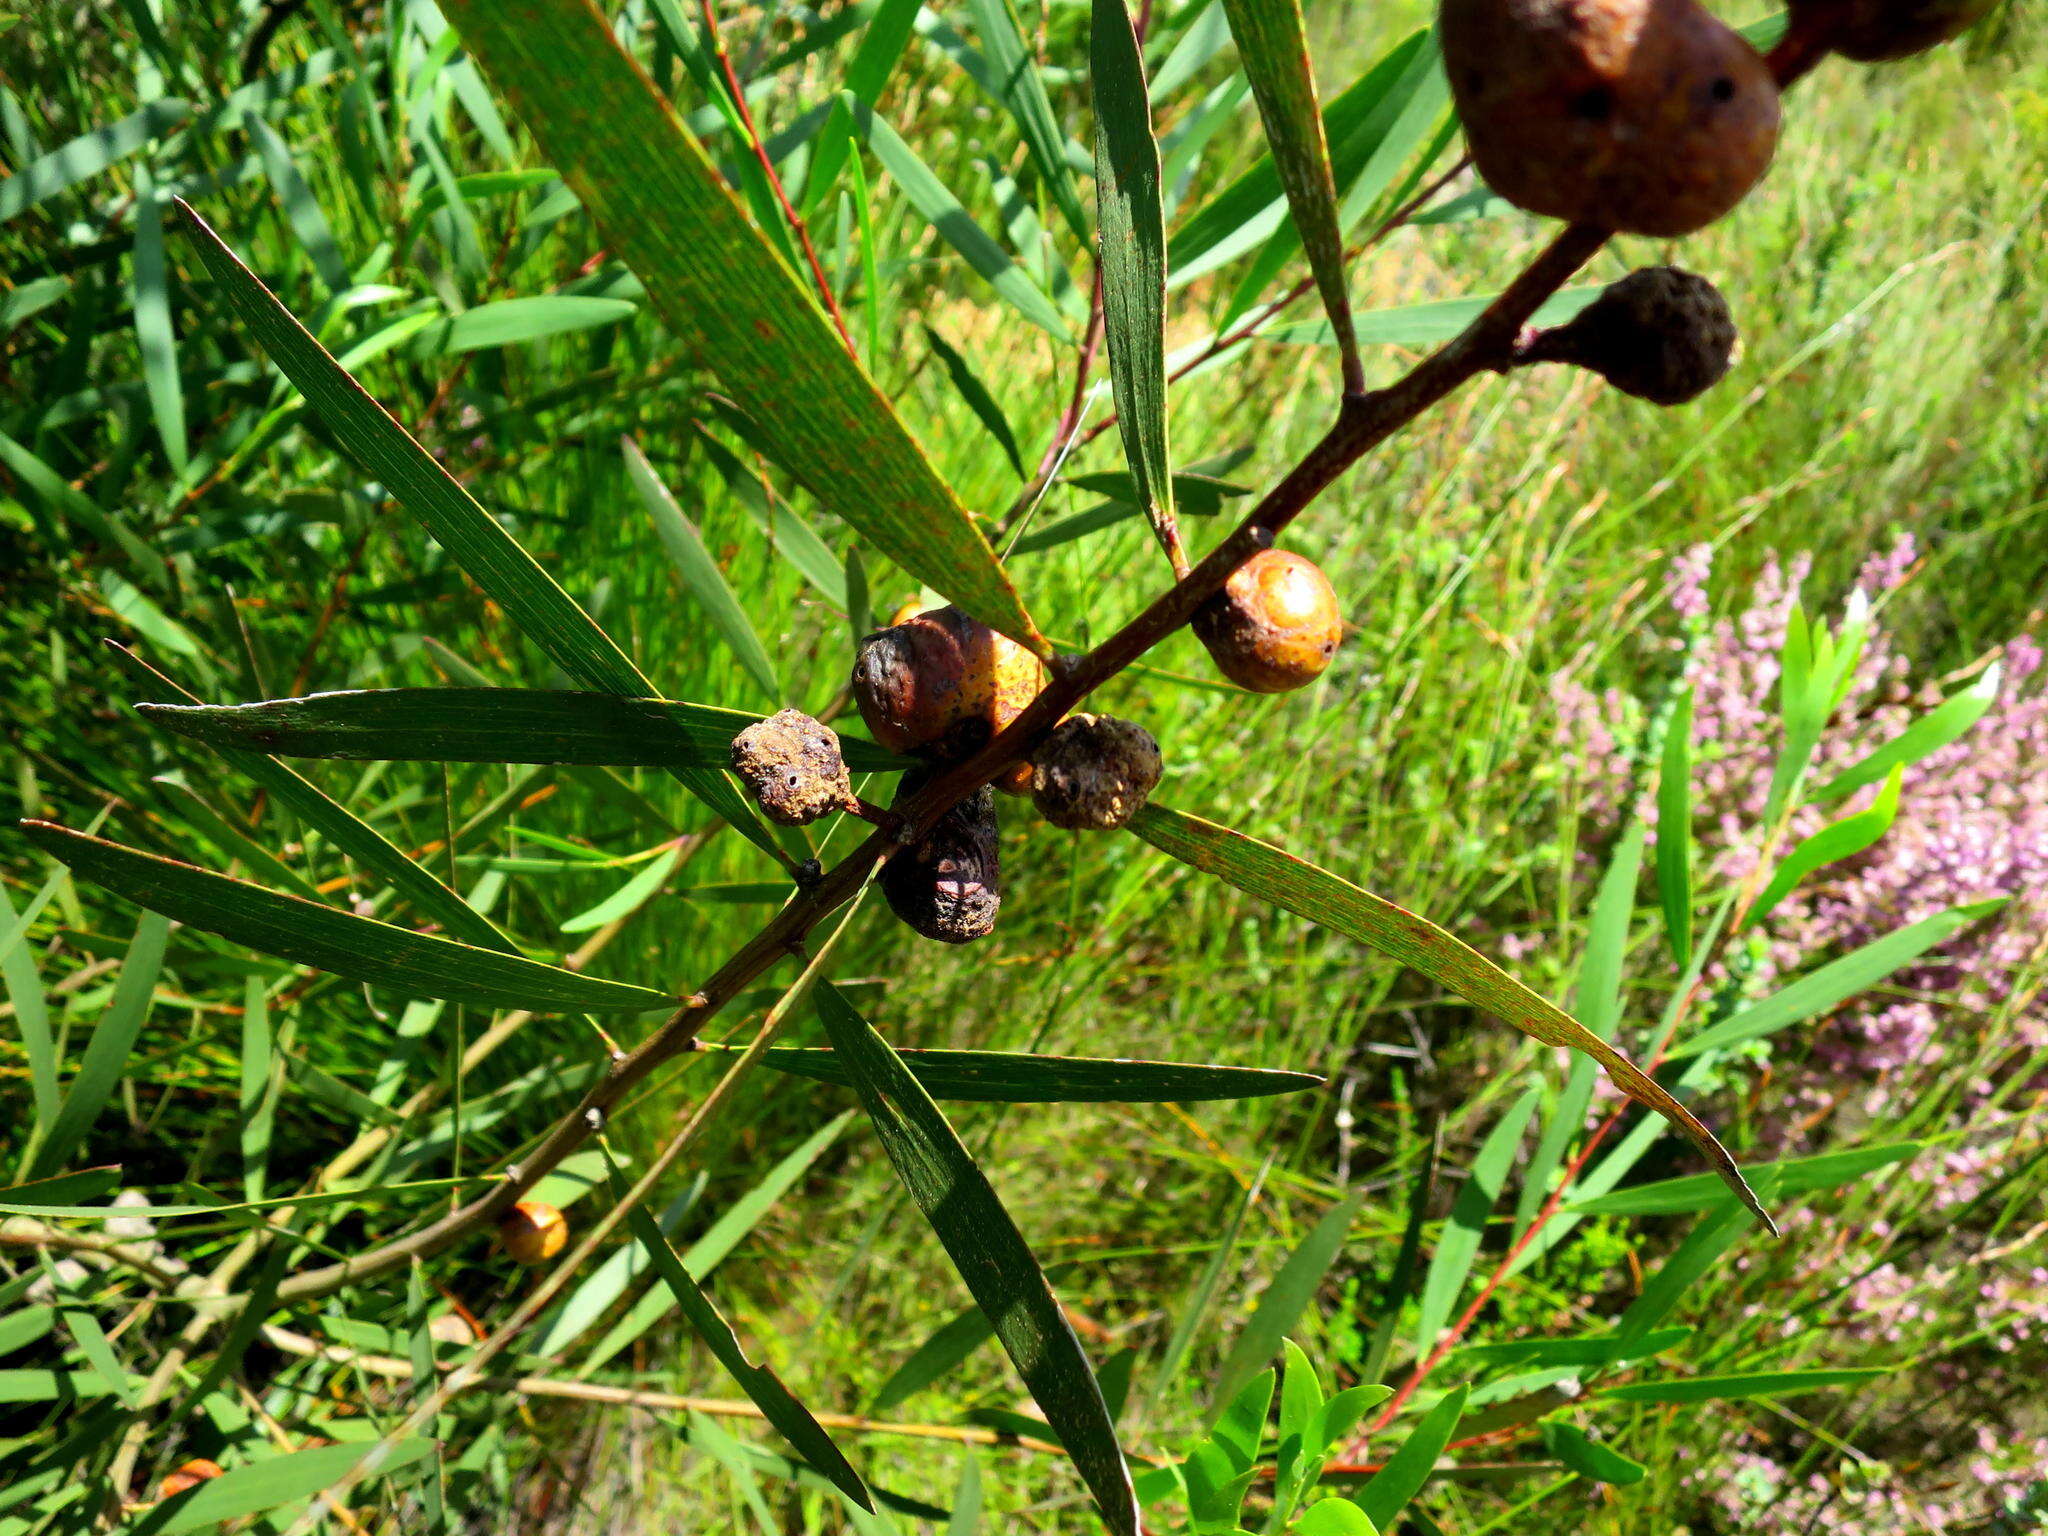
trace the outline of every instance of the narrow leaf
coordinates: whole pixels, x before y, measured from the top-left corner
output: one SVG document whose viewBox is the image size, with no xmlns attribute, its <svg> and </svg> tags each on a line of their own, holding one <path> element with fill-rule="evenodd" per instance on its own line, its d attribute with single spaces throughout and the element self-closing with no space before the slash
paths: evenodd
<svg viewBox="0 0 2048 1536">
<path fill-rule="evenodd" d="M 1640 1482 L 1648 1472 L 1646 1467 L 1594 1440 L 1575 1426 L 1562 1421 L 1548 1420 L 1538 1425 L 1546 1450 L 1568 1469 L 1595 1483 L 1622 1486 Z"/>
<path fill-rule="evenodd" d="M 927 323 L 922 329 L 934 354 L 938 357 L 957 393 L 1002 449 L 1020 480 L 1026 474 L 1020 450 L 1009 422 L 996 400 L 962 355 Z"/>
<path fill-rule="evenodd" d="M 1892 766 L 1876 799 L 1869 807 L 1837 821 L 1801 841 L 1778 866 L 1766 888 L 1749 911 L 1746 922 L 1753 923 L 1762 919 L 1808 874 L 1864 851 L 1885 835 L 1897 814 L 1903 766 Z"/>
<path fill-rule="evenodd" d="M 1769 1035 L 1793 1023 L 1823 1015 L 1907 965 L 1977 921 L 2005 907 L 2005 899 L 1999 898 L 1955 907 L 1890 933 L 1808 974 L 1768 998 L 1678 1044 L 1668 1054 L 1669 1059 L 1689 1057 Z"/>
<path fill-rule="evenodd" d="M 635 1011 L 674 1006 L 672 997 L 646 988 L 590 977 L 542 963 L 375 921 L 43 822 L 21 823 L 27 837 L 84 877 L 143 907 L 263 952 L 416 997 L 433 997 L 490 1007 Z"/>
<path fill-rule="evenodd" d="M 621 442 L 629 479 L 681 579 L 750 676 L 770 701 L 780 700 L 782 690 L 767 652 L 740 602 L 698 532 L 630 436 Z"/>
<path fill-rule="evenodd" d="M 436 1442 L 418 1438 L 398 1441 L 384 1452 L 374 1467 L 358 1474 L 357 1467 L 366 1457 L 362 1444 L 341 1443 L 286 1453 L 230 1469 L 217 1478 L 208 1479 L 189 1492 L 164 1500 L 145 1512 L 128 1528 L 133 1536 L 170 1536 L 217 1527 L 237 1518 L 308 1499 L 346 1479 L 384 1478 L 436 1453 Z"/>
<path fill-rule="evenodd" d="M 1159 154 L 1153 135 L 1140 45 L 1123 0 L 1092 0 L 1091 54 L 1096 120 L 1095 152 L 1102 315 L 1120 438 L 1135 486 L 1135 499 L 1165 543 L 1175 516 L 1168 437 L 1167 377 L 1164 346 L 1166 258 Z"/>
<path fill-rule="evenodd" d="M 1754 1184 L 1773 1178 L 1778 1197 L 1787 1198 L 1837 1188 L 1883 1168 L 1909 1161 L 1924 1149 L 1924 1143 L 1911 1141 L 1889 1145 L 1857 1148 L 1754 1166 L 1744 1170 Z M 1569 1209 L 1586 1214 L 1629 1216 L 1663 1215 L 1702 1209 L 1717 1203 L 1725 1191 L 1711 1175 L 1697 1175 L 1654 1182 L 1570 1204 Z"/>
<path fill-rule="evenodd" d="M 153 912 L 143 913 L 122 965 L 113 997 L 92 1032 L 83 1059 L 49 1131 L 40 1144 L 30 1173 L 48 1174 L 66 1164 L 116 1090 L 127 1065 L 128 1057 L 149 1013 L 168 938 L 169 921 Z"/>
<path fill-rule="evenodd" d="M 1892 1367 L 1748 1373 L 1641 1381 L 1599 1389 L 1599 1396 L 1611 1400 L 1634 1402 L 1677 1403 L 1765 1398 L 1837 1387 L 1862 1385 L 1886 1377 Z"/>
<path fill-rule="evenodd" d="M 1008 0 L 968 0 L 968 9 L 989 70 L 994 91 L 1016 119 L 1034 163 L 1075 238 L 1084 240 L 1089 236 L 1082 206 L 1067 158 L 1067 142 L 1055 116 L 1045 83 Z"/>
<path fill-rule="evenodd" d="M 1119 1536 L 1138 1536 L 1140 1520 L 1129 1473 L 1098 1381 L 1031 1251 L 980 1169 L 938 1109 L 894 1051 L 833 987 L 820 982 L 814 995 L 818 1017 L 854 1076 L 856 1090 L 896 1171 L 928 1220 L 1092 1494 L 1107 1526 Z"/>
<path fill-rule="evenodd" d="M 1688 1137 L 1741 1199 L 1769 1224 L 1731 1157 L 1701 1121 L 1619 1051 L 1438 926 L 1275 847 L 1155 803 L 1143 808 L 1129 825 L 1134 833 L 1171 855 L 1296 914 L 1362 941 L 1410 966 L 1543 1043 L 1578 1050 L 1598 1061 L 1623 1093 L 1664 1116 Z"/>
<path fill-rule="evenodd" d="M 1656 865 L 1659 894 L 1675 964 L 1682 972 L 1691 962 L 1693 910 L 1691 859 L 1692 831 L 1690 805 L 1691 774 L 1692 692 L 1689 685 L 1681 692 L 1668 725 L 1659 778 Z"/>
<path fill-rule="evenodd" d="M 842 97 L 858 134 L 916 210 L 996 293 L 1026 318 L 1060 340 L 1071 340 L 1071 333 L 1057 307 L 1032 278 L 977 222 L 887 120 L 847 92 Z M 897 555 L 899 562 L 943 592 L 946 588 Z"/>
<path fill-rule="evenodd" d="M 153 101 L 126 118 L 95 128 L 34 160 L 0 183 L 0 223 L 5 221 L 61 191 L 95 175 L 181 124 L 192 114 L 191 103 L 176 97 Z"/>
<path fill-rule="evenodd" d="M 768 1420 L 811 1466 L 864 1509 L 874 1511 L 874 1499 L 861 1478 L 810 1411 L 790 1393 L 773 1370 L 750 1361 L 728 1323 L 683 1266 L 665 1236 L 644 1207 L 636 1204 L 627 1211 L 627 1223 L 672 1294 L 690 1327 Z"/>
<path fill-rule="evenodd" d="M 1413 1498 L 1433 1471 L 1465 1410 L 1468 1388 L 1461 1384 L 1435 1405 L 1410 1432 L 1400 1448 L 1360 1489 L 1357 1503 L 1377 1526 L 1390 1530 L 1401 1509 Z"/>
<path fill-rule="evenodd" d="M 1221 0 L 1257 103 L 1275 165 L 1330 323 L 1345 361 L 1347 388 L 1358 389 L 1357 352 L 1337 212 L 1335 179 L 1320 112 L 1299 0 Z"/>
<path fill-rule="evenodd" d="M 1629 1338 L 1610 1333 L 1571 1339 L 1548 1339 L 1464 1346 L 1452 1358 L 1460 1364 L 1538 1368 L 1562 1366 L 1593 1367 L 1615 1364 L 1664 1352 L 1686 1341 L 1696 1331 L 1689 1327 L 1673 1327 Z"/>
<path fill-rule="evenodd" d="M 421 333 L 413 348 L 415 356 L 443 356 L 531 342 L 623 322 L 637 313 L 637 305 L 625 299 L 559 294 L 524 296 L 488 302 L 436 322 Z"/>
<path fill-rule="evenodd" d="M 654 690 L 614 641 L 554 582 L 527 551 L 335 361 L 190 208 L 181 202 L 178 206 L 208 268 L 238 314 L 278 366 L 331 428 L 337 442 L 361 467 L 381 481 L 511 616 L 523 633 L 586 685 L 609 693 L 646 696 Z M 774 852 L 775 843 L 750 805 L 723 774 L 684 768 L 677 776 L 715 812 L 765 849 Z"/>
<path fill-rule="evenodd" d="M 569 691 L 459 687 L 346 691 L 228 706 L 138 705 L 139 712 L 165 728 L 223 748 L 316 758 L 576 764 L 590 766 L 721 766 L 729 762 L 732 737 L 763 718 L 757 714 L 681 702 Z M 906 761 L 862 739 L 841 738 L 843 756 L 854 771 L 901 770 Z"/>
<path fill-rule="evenodd" d="M 1417 1358 L 1425 1357 L 1434 1347 L 1472 1268 L 1488 1221 L 1525 1130 L 1540 1098 L 1538 1089 L 1525 1090 L 1491 1130 L 1475 1156 L 1436 1247 L 1422 1291 L 1415 1344 Z"/>
<path fill-rule="evenodd" d="M 877 1391 L 869 1410 L 876 1415 L 890 1411 L 953 1369 L 995 1334 L 986 1314 L 976 1305 L 959 1314 L 936 1330 L 897 1368 Z"/>
<path fill-rule="evenodd" d="M 1283 1337 L 1292 1330 L 1315 1295 L 1341 1251 L 1366 1194 L 1362 1190 L 1345 1198 L 1327 1212 L 1294 1250 L 1271 1283 L 1219 1369 L 1211 1404 L 1219 1407 L 1229 1403 L 1247 1381 L 1279 1350 Z"/>
<path fill-rule="evenodd" d="M 1181 1102 L 1246 1098 L 1298 1091 L 1322 1084 L 1321 1077 L 1289 1071 L 1108 1058 L 1062 1057 L 1000 1052 L 904 1049 L 895 1053 L 929 1095 L 937 1099 L 1024 1103 L 1121 1102 Z M 779 1047 L 769 1049 L 763 1064 L 781 1071 L 827 1083 L 843 1084 L 855 1081 L 855 1072 L 831 1049 Z"/>
<path fill-rule="evenodd" d="M 1811 797 L 1817 803 L 1829 803 L 1886 778 L 1894 769 L 1916 763 L 1960 739 L 1980 720 L 1996 700 L 2002 669 L 1994 663 L 1970 686 L 1915 720 L 1905 731 L 1814 792 Z"/>
<path fill-rule="evenodd" d="M 674 115 L 589 0 L 534 0 L 508 7 L 491 0 L 452 0 L 444 6 L 477 61 L 513 105 L 595 222 L 600 237 L 645 283 L 650 301 L 676 336 L 706 361 L 774 443 L 777 460 L 818 498 L 911 573 L 1005 633 L 1043 653 L 1047 648 L 974 520 L 937 475 L 876 387 L 842 345 L 812 296 L 751 221 L 704 151 Z"/>
</svg>

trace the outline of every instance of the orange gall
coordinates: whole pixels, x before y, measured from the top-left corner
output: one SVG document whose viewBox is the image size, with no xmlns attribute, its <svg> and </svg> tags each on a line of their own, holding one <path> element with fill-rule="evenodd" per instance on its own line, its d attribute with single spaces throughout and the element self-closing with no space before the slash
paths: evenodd
<svg viewBox="0 0 2048 1536">
<path fill-rule="evenodd" d="M 1237 685 L 1255 692 L 1276 693 L 1300 688 L 1315 680 L 1329 666 L 1343 632 L 1334 591 L 1323 571 L 1311 561 L 1285 550 L 1267 549 L 1257 553 L 1231 574 L 1224 588 L 1197 611 L 1191 626 L 1223 674 Z"/>
<path fill-rule="evenodd" d="M 547 1262 L 557 1256 L 567 1244 L 568 1226 L 565 1216 L 558 1208 L 544 1202 L 525 1200 L 516 1204 L 500 1218 L 497 1229 L 499 1245 L 505 1253 L 517 1263 L 530 1266 Z"/>
</svg>

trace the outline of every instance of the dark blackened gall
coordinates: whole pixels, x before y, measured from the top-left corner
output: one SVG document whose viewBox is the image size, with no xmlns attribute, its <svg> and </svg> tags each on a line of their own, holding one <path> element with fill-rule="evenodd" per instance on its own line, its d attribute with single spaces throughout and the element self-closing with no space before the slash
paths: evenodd
<svg viewBox="0 0 2048 1536">
<path fill-rule="evenodd" d="M 792 707 L 743 730 L 732 742 L 730 762 L 768 818 L 786 825 L 806 824 L 853 803 L 854 798 L 836 735 L 821 723 Z"/>
<path fill-rule="evenodd" d="M 1145 728 L 1118 718 L 1083 713 L 1072 716 L 1054 730 L 1036 754 L 1032 791 L 1034 805 L 1049 822 L 1066 829 L 1108 830 L 1123 826 L 1143 805 L 1162 774 L 1162 760 L 1157 742 Z"/>
<path fill-rule="evenodd" d="M 994 795 L 985 785 L 947 811 L 922 840 L 897 852 L 883 866 L 878 880 L 892 912 L 920 935 L 944 943 L 963 944 L 992 932 L 1000 905 L 998 835 Z M 928 780 L 926 775 L 915 772 L 904 775 L 894 803 L 907 804 Z"/>
<path fill-rule="evenodd" d="M 1696 397 L 1727 374 L 1739 336 L 1725 299 L 1708 279 L 1671 266 L 1639 269 L 1609 287 L 1567 324 L 1537 333 L 1520 351 L 1520 361 L 1569 363 L 1598 373 L 1623 392 L 1662 405 L 1678 405 Z"/>
</svg>

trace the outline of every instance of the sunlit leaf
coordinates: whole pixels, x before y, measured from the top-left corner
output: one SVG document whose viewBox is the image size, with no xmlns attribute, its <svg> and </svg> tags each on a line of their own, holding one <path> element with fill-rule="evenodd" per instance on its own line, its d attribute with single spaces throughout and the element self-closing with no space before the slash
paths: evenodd
<svg viewBox="0 0 2048 1536">
<path fill-rule="evenodd" d="M 1310 1074 L 1275 1070 L 1109 1058 L 1064 1057 L 985 1051 L 902 1049 L 896 1055 L 931 1096 L 938 1099 L 1026 1103 L 1108 1102 L 1180 1102 L 1246 1098 L 1296 1091 L 1320 1085 L 1324 1079 Z M 834 1084 L 853 1082 L 853 1071 L 831 1049 L 776 1047 L 767 1052 L 763 1064 L 788 1073 Z"/>
</svg>

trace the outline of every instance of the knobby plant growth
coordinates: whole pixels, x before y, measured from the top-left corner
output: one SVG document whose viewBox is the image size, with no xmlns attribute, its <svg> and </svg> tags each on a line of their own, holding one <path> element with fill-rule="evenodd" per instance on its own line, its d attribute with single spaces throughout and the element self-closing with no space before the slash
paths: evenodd
<svg viewBox="0 0 2048 1536">
<path fill-rule="evenodd" d="M 1095 118 L 1092 225 L 1023 36 L 988 29 L 987 66 L 1015 72 L 1006 86 L 1048 209 L 1096 253 L 1082 316 L 1067 315 L 982 236 L 876 109 L 873 73 L 860 74 L 811 121 L 809 191 L 790 185 L 707 2 L 698 23 L 657 3 L 667 62 L 698 80 L 744 155 L 714 163 L 610 25 L 584 0 L 450 0 L 443 62 L 460 44 L 586 210 L 673 331 L 687 338 L 750 444 L 946 606 L 904 612 L 861 641 L 846 697 L 872 739 L 790 709 L 766 718 L 656 696 L 634 662 L 360 386 L 196 212 L 178 202 L 175 227 L 210 275 L 214 292 L 323 421 L 334 443 L 415 517 L 579 688 L 366 690 L 222 706 L 202 703 L 138 654 L 123 661 L 160 697 L 142 712 L 225 760 L 403 901 L 418 929 L 43 822 L 25 835 L 81 877 L 156 913 L 130 958 L 145 994 L 170 921 L 408 998 L 507 1011 L 463 1053 L 466 1066 L 540 1013 L 587 1015 L 605 1055 L 578 1101 L 473 1194 L 380 1242 L 341 1241 L 321 1218 L 391 1148 L 384 1115 L 298 1195 L 207 1206 L 143 1208 L 241 1223 L 246 1230 L 207 1275 L 182 1275 L 93 1225 L 120 1170 L 73 1168 L 121 1057 L 91 1058 L 60 1094 L 54 1041 L 31 1037 L 33 1123 L 8 1242 L 125 1267 L 181 1320 L 153 1368 L 135 1378 L 87 1312 L 65 1309 L 80 1351 L 114 1398 L 31 1452 L 19 1484 L 59 1522 L 178 1530 L 309 1499 L 293 1528 L 347 1520 L 346 1497 L 363 1480 L 416 1478 L 434 1519 L 459 1467 L 450 1404 L 470 1390 L 551 1390 L 514 1367 L 618 1228 L 794 1460 L 778 1462 L 870 1520 L 885 1500 L 832 1434 L 889 1427 L 812 1411 L 749 1357 L 700 1284 L 705 1265 L 677 1254 L 650 1197 L 702 1141 L 740 1085 L 763 1064 L 852 1086 L 903 1183 L 1029 1390 L 1041 1416 L 967 1441 L 1063 1450 L 1111 1530 L 1134 1534 L 1157 1503 L 1195 1530 L 1238 1530 L 1252 1489 L 1268 1529 L 1388 1530 L 1448 1450 L 1478 1464 L 1531 1445 L 1567 1479 L 1626 1484 L 1644 1468 L 1588 1434 L 1572 1416 L 1580 1375 L 1653 1357 L 1676 1341 L 1656 1326 L 1688 1283 L 1758 1221 L 1796 1167 L 1748 1178 L 1677 1095 L 1728 1044 L 1764 1033 L 1826 1000 L 1718 1014 L 1718 964 L 1726 946 L 1815 870 L 1877 836 L 1896 805 L 1900 773 L 1927 744 L 1881 745 L 1816 798 L 1805 792 L 1822 725 L 1855 674 L 1864 637 L 1793 613 L 1780 702 L 1786 738 L 1756 812 L 1767 849 L 1696 935 L 1685 837 L 1660 837 L 1653 855 L 1681 977 L 1654 1047 L 1640 1066 L 1610 1043 L 1619 1010 L 1613 904 L 1622 921 L 1645 854 L 1639 823 L 1621 831 L 1573 1018 L 1435 925 L 1270 845 L 1148 800 L 1171 758 L 1172 733 L 1083 710 L 1095 693 L 1188 626 L 1229 682 L 1260 693 L 1313 682 L 1342 634 L 1337 595 L 1324 575 L 1276 542 L 1346 471 L 1481 374 L 1561 362 L 1660 405 L 1692 400 L 1725 373 L 1736 342 L 1729 309 L 1708 280 L 1666 265 L 1560 299 L 1571 278 L 1618 235 L 1686 235 L 1732 211 L 1765 174 L 1778 135 L 1781 93 L 1832 52 L 1860 62 L 1933 47 L 1977 18 L 1974 0 L 1801 0 L 1767 54 L 1688 0 L 1443 0 L 1441 70 L 1462 122 L 1473 168 L 1494 196 L 1565 225 L 1500 293 L 1405 375 L 1368 388 L 1346 269 L 1464 173 L 1430 175 L 1442 147 L 1358 197 L 1361 166 L 1318 105 L 1300 14 L 1287 0 L 1223 0 L 1271 158 L 1263 164 L 1276 203 L 1274 271 L 1298 250 L 1310 274 L 1278 299 L 1242 308 L 1193 358 L 1168 359 L 1168 239 L 1145 64 L 1149 11 L 1095 0 L 1088 57 Z M 962 1140 L 934 1102 L 1192 1099 L 1288 1091 L 1296 1075 L 1196 1063 L 895 1051 L 832 983 L 834 947 L 871 886 L 916 934 L 966 944 L 988 933 L 1001 911 L 998 792 L 1076 831 L 1127 831 L 1261 900 L 1368 943 L 1546 1045 L 1568 1048 L 1574 1076 L 1536 1154 L 1511 1242 L 1488 1279 L 1464 1295 L 1482 1227 L 1536 1102 L 1520 1099 L 1480 1150 L 1423 1283 L 1413 1362 L 1386 1390 L 1368 1381 L 1326 1397 L 1315 1367 L 1292 1346 L 1269 1427 L 1275 1376 L 1262 1370 L 1303 1305 L 1279 1280 L 1185 1456 L 1134 1458 L 1117 1411 L 1130 1383 L 1092 1365 L 1047 1279 Z M 871 379 L 808 220 L 843 173 L 861 220 L 865 150 L 1007 301 L 1074 346 L 1073 395 L 999 532 L 1014 541 L 1055 475 L 1106 421 L 1085 425 L 1093 367 L 1105 360 L 1131 502 L 1152 525 L 1170 578 L 1156 597 L 1100 643 L 1070 654 L 1048 640 L 983 526 L 933 470 Z M 786 878 L 773 918 L 680 998 L 536 961 L 424 864 L 327 797 L 286 758 L 558 763 L 667 769 Z M 503 1322 L 448 1365 L 421 1351 L 348 1357 L 412 1381 L 410 1406 L 363 1444 L 343 1443 L 225 1468 L 210 1458 L 182 1462 L 167 1478 L 137 1478 L 195 1412 L 267 1426 L 236 1373 L 259 1339 L 270 1349 L 325 1359 L 326 1346 L 272 1320 L 345 1291 L 403 1278 L 421 1291 L 427 1260 L 486 1229 L 522 1264 L 546 1267 Z M 1335 344 L 1342 387 L 1332 422 L 1310 451 L 1197 559 L 1176 503 L 1196 484 L 1175 470 L 1167 429 L 1167 385 L 1315 292 Z M 1500 1287 L 1586 1217 L 1588 1200 L 1707 1215 L 1612 1332 L 1525 1349 L 1518 1391 L 1443 1389 L 1442 1373 Z M 606 1138 L 607 1120 L 685 1054 L 716 1050 L 725 1071 L 630 1179 Z M 627 460 L 678 562 L 744 657 L 747 622 L 694 529 L 636 449 Z M 1662 1127 L 1651 1119 L 1622 1134 L 1632 1102 L 1669 1121 L 1721 1183 L 1645 1196 L 1613 1190 Z M 579 1229 L 543 1196 L 565 1161 L 595 1144 L 608 1207 Z M 705 1027 L 779 965 L 796 971 L 758 1029 L 743 1042 L 706 1042 Z M 1658 825 L 1684 814 L 1689 703 L 1666 721 Z M 1710 1375 L 1610 1388 L 1619 1402 L 1710 1400 Z M 852 850 L 827 864 L 801 828 L 851 815 L 868 825 Z M 1356 1206 L 1340 1205 L 1297 1255 L 1311 1290 Z M 1435 1177 L 1425 1171 L 1392 1290 L 1410 1286 Z M 1808 829 L 1809 807 L 1881 785 L 1877 807 Z M 1366 1479 L 1355 1499 L 1310 1496 L 1325 1467 Z M 792 1052 L 776 1043 L 814 1013 L 830 1051 Z M 592 1400 L 697 1408 L 639 1390 L 586 1385 Z M 1587 1124 L 1596 1063 L 1624 1097 Z M 671 1008 L 637 1043 L 602 1021 Z M 901 774 L 888 805 L 863 798 L 854 777 Z M 869 26 L 908 28 L 914 7 L 885 0 Z M 1387 1365 L 1398 1307 L 1374 1336 L 1374 1374 Z M 1379 1434 L 1407 1425 L 1398 1451 L 1378 1455 Z"/>
</svg>

